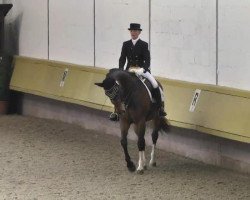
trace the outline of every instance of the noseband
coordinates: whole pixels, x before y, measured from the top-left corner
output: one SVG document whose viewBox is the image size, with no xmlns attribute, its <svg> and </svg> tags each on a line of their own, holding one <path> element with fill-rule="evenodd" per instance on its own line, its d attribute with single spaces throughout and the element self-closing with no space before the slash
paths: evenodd
<svg viewBox="0 0 250 200">
<path fill-rule="evenodd" d="M 113 87 L 108 90 L 105 90 L 105 94 L 111 99 L 109 100 L 114 100 L 118 97 L 119 93 L 119 85 L 116 81 L 115 84 L 112 86 Z"/>
</svg>

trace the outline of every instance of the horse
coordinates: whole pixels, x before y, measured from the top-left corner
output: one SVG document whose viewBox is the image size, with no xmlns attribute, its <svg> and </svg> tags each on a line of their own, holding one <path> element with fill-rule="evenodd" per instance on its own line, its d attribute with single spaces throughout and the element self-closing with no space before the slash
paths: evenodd
<svg viewBox="0 0 250 200">
<path fill-rule="evenodd" d="M 138 138 L 137 144 L 139 152 L 139 158 L 137 170 L 137 174 L 143 174 L 144 170 L 147 168 L 145 156 L 145 138 L 144 140 L 146 126 L 146 122 L 151 120 L 153 125 L 153 130 L 151 135 L 153 144 L 152 145 L 151 158 L 149 164 L 152 167 L 156 166 L 155 155 L 155 149 L 158 137 L 158 132 L 162 130 L 162 131 L 167 132 L 169 129 L 169 125 L 167 119 L 159 116 L 157 106 L 153 103 L 151 99 L 150 94 L 142 81 L 133 73 L 115 68 L 113 68 L 107 73 L 105 78 L 102 83 L 95 83 L 95 85 L 102 87 L 105 91 L 105 93 L 110 99 L 119 115 L 120 128 L 121 132 L 121 139 L 120 141 L 124 151 L 127 167 L 130 172 L 134 172 L 136 168 L 134 164 L 131 160 L 127 147 L 127 139 L 128 131 L 131 125 L 134 124 L 134 130 Z M 158 83 L 162 90 L 162 85 L 158 82 Z M 150 90 L 153 87 L 148 84 Z"/>
</svg>

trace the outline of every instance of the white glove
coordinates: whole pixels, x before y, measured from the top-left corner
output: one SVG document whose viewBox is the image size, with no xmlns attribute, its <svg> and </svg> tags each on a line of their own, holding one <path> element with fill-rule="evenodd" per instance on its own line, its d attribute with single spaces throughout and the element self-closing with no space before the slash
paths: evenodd
<svg viewBox="0 0 250 200">
<path fill-rule="evenodd" d="M 135 70 L 135 74 L 138 76 L 140 76 L 144 73 L 144 69 L 142 68 L 138 68 L 140 69 Z"/>
</svg>

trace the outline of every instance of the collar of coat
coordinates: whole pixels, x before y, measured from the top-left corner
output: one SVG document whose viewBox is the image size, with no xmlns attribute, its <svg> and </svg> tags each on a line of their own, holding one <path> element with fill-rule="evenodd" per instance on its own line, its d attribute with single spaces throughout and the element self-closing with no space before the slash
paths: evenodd
<svg viewBox="0 0 250 200">
<path fill-rule="evenodd" d="M 138 38 L 134 40 L 132 38 L 131 40 L 134 46 L 140 39 L 138 36 Z"/>
</svg>

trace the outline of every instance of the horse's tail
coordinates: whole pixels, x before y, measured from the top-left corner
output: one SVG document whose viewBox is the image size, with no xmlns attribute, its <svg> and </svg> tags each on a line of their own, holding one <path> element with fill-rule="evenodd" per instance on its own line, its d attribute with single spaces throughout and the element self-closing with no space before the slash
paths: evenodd
<svg viewBox="0 0 250 200">
<path fill-rule="evenodd" d="M 170 130 L 170 126 L 168 121 L 167 118 L 163 117 L 160 117 L 159 121 L 159 125 L 160 129 L 161 130 L 165 132 L 169 132 Z"/>
</svg>

